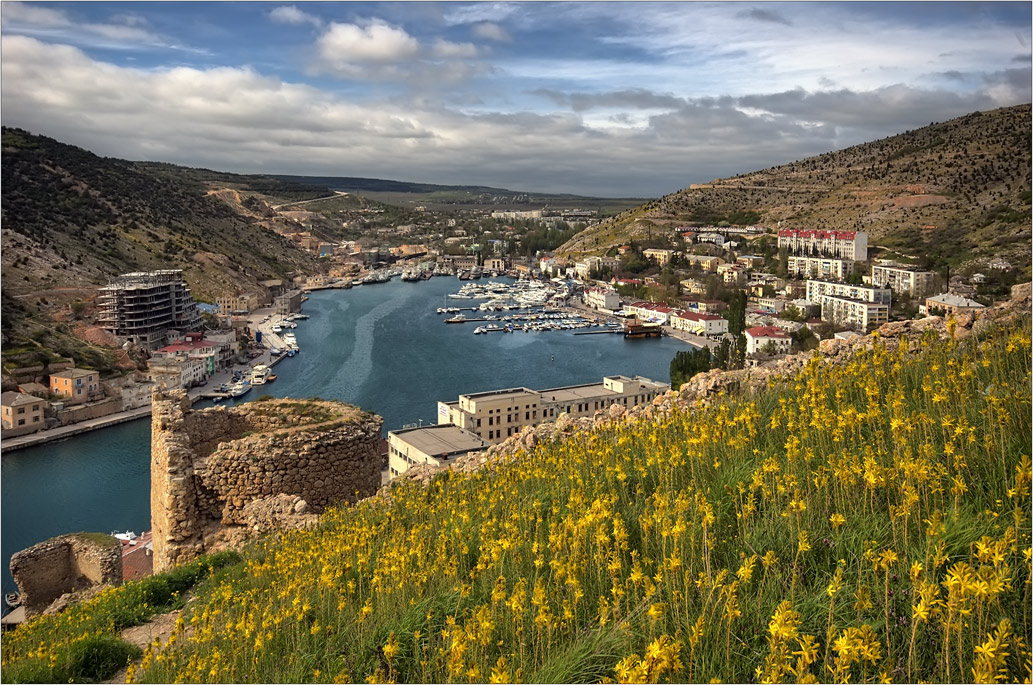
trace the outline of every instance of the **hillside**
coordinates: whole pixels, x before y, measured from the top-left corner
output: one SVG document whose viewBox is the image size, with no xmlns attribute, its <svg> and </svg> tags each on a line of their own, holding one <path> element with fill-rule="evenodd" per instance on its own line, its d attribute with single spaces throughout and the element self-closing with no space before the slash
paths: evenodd
<svg viewBox="0 0 1033 685">
<path fill-rule="evenodd" d="M 676 226 L 692 224 L 753 223 L 775 230 L 780 222 L 785 227 L 867 231 L 870 244 L 885 246 L 908 256 L 928 256 L 933 265 L 960 265 L 973 258 L 1003 256 L 1019 267 L 1029 267 L 1031 247 L 1031 105 L 1023 105 L 970 115 L 835 152 L 682 190 L 621 214 L 578 235 L 557 251 L 562 255 L 601 254 L 616 245 L 657 236 Z"/>
<path fill-rule="evenodd" d="M 385 495 L 325 514 L 319 527 L 271 536 L 245 553 L 243 563 L 201 562 L 171 578 L 158 577 L 111 591 L 62 615 L 44 617 L 6 637 L 2 644 L 5 681 L 80 679 L 83 666 L 111 656 L 109 670 L 89 674 L 103 680 L 135 653 L 117 635 L 154 613 L 182 606 L 181 591 L 212 570 L 158 642 L 148 646 L 126 675 L 134 682 L 804 682 L 986 682 L 1028 679 L 1030 652 L 1031 439 L 1029 285 L 1010 310 L 991 310 L 984 321 L 889 323 L 882 336 L 835 344 L 807 360 L 792 358 L 774 375 L 701 377 L 701 385 L 665 396 L 643 411 L 601 419 L 594 426 L 535 441 L 523 434 L 480 469 L 455 468 L 428 479 L 400 482 Z"/>
<path fill-rule="evenodd" d="M 295 271 L 319 272 L 318 260 L 271 230 L 288 222 L 243 207 L 238 188 L 283 201 L 330 195 L 328 189 L 305 187 L 263 177 L 242 177 L 164 165 L 140 164 L 97 156 L 85 150 L 16 129 L 2 129 L 2 285 L 5 357 L 27 353 L 38 361 L 51 354 L 73 357 L 92 368 L 109 369 L 113 362 L 110 352 L 81 340 L 68 324 L 56 324 L 51 317 L 67 313 L 72 302 L 92 303 L 98 287 L 122 272 L 181 268 L 196 297 L 209 300 L 228 292 L 260 291 L 259 281 L 284 277 Z"/>
</svg>

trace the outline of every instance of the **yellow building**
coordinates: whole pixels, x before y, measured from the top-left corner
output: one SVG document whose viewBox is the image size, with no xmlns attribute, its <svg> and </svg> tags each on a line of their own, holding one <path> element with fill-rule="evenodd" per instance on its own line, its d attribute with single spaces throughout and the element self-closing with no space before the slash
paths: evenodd
<svg viewBox="0 0 1033 685">
<path fill-rule="evenodd" d="M 653 260 L 661 267 L 669 263 L 673 255 L 673 250 L 668 249 L 650 248 L 643 250 L 642 254 L 647 259 Z"/>
<path fill-rule="evenodd" d="M 99 397 L 102 393 L 99 382 L 99 375 L 97 371 L 72 368 L 50 375 L 50 393 L 65 398 L 65 404 L 80 404 Z"/>
<path fill-rule="evenodd" d="M 33 432 L 44 427 L 44 408 L 49 404 L 46 400 L 30 395 L 12 391 L 2 393 L 0 397 L 0 415 L 2 415 L 2 426 L 4 430 L 11 430 L 21 434 Z"/>
<path fill-rule="evenodd" d="M 388 432 L 388 459 L 389 471 L 392 478 L 404 473 L 414 465 L 425 464 L 441 465 L 458 456 L 485 448 L 490 444 L 471 432 L 450 424 L 440 424 Z"/>
<path fill-rule="evenodd" d="M 258 308 L 259 302 L 258 295 L 253 293 L 247 293 L 239 295 L 217 297 L 215 302 L 219 307 L 221 312 L 230 314 L 241 312 L 249 313 Z"/>
</svg>

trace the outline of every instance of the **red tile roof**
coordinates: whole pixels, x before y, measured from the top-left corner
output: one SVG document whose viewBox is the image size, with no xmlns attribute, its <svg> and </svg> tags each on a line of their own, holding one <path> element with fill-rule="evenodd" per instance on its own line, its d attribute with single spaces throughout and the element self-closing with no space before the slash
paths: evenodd
<svg viewBox="0 0 1033 685">
<path fill-rule="evenodd" d="M 775 326 L 760 326 L 746 329 L 745 333 L 754 338 L 774 338 L 787 339 L 791 337 L 781 329 Z"/>
</svg>

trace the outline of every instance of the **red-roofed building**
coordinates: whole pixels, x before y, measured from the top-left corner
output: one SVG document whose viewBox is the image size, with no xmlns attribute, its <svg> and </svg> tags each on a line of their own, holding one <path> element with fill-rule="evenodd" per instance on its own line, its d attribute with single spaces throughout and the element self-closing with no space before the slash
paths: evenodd
<svg viewBox="0 0 1033 685">
<path fill-rule="evenodd" d="M 635 301 L 625 307 L 625 310 L 634 314 L 643 321 L 664 324 L 668 323 L 670 315 L 676 310 L 666 305 L 642 301 Z"/>
<path fill-rule="evenodd" d="M 673 328 L 686 331 L 700 336 L 717 336 L 728 332 L 728 321 L 719 315 L 680 311 L 671 316 L 670 323 Z"/>
<path fill-rule="evenodd" d="M 744 330 L 747 344 L 746 349 L 747 355 L 755 355 L 769 343 L 773 344 L 777 354 L 789 353 L 791 344 L 791 338 L 786 332 L 776 326 L 760 326 Z"/>
</svg>

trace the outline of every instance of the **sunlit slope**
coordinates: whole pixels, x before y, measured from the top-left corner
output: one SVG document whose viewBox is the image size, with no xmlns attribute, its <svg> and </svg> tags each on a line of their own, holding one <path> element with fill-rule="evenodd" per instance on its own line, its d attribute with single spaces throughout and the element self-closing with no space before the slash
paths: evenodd
<svg viewBox="0 0 1033 685">
<path fill-rule="evenodd" d="M 800 375 L 772 383 L 766 391 L 743 397 L 721 397 L 710 406 L 606 424 L 560 443 L 543 445 L 470 475 L 442 473 L 426 487 L 414 482 L 391 489 L 390 501 L 374 500 L 326 515 L 320 528 L 269 539 L 247 555 L 246 562 L 195 601 L 167 648 L 147 651 L 133 677 L 146 681 L 563 682 L 598 681 L 925 681 L 1021 680 L 1029 677 L 1030 589 L 1030 335 L 1027 321 L 960 341 L 883 342 L 836 367 L 814 358 Z M 4 640 L 4 662 L 48 657 L 32 627 Z"/>
</svg>

